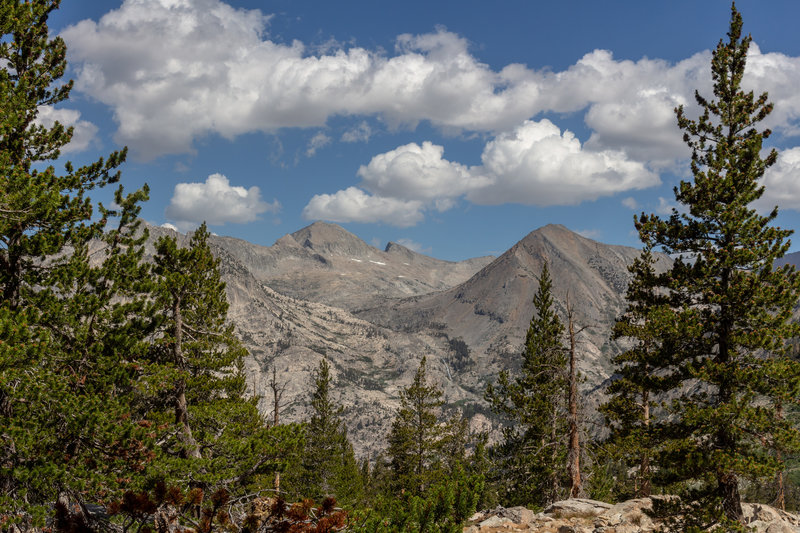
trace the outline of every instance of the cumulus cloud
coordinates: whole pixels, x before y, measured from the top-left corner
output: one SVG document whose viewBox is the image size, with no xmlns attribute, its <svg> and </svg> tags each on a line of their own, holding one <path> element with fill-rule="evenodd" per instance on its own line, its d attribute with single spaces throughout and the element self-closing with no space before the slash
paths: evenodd
<svg viewBox="0 0 800 533">
<path fill-rule="evenodd" d="M 470 167 L 445 159 L 443 147 L 426 141 L 421 145 L 411 143 L 373 157 L 368 165 L 360 167 L 361 186 L 373 195 L 368 195 L 361 189 L 353 187 L 330 196 L 322 195 L 315 197 L 307 210 L 314 204 L 312 218 L 322 218 L 342 222 L 354 220 L 392 222 L 378 210 L 363 212 L 340 208 L 345 199 L 357 198 L 374 203 L 386 202 L 393 207 L 391 220 L 400 220 L 403 226 L 421 221 L 426 210 L 444 211 L 453 207 L 458 198 L 464 197 L 475 204 L 493 205 L 507 203 L 544 206 L 557 205 L 572 205 L 629 190 L 647 188 L 661 183 L 658 176 L 641 163 L 628 159 L 623 152 L 608 150 L 594 151 L 585 149 L 570 131 L 563 132 L 549 120 L 537 121 L 526 121 L 511 132 L 498 135 L 484 147 L 481 165 Z M 406 210 L 403 217 L 398 216 L 402 209 Z"/>
<path fill-rule="evenodd" d="M 265 37 L 269 17 L 258 10 L 237 9 L 219 0 L 127 0 L 97 21 L 85 20 L 63 30 L 72 65 L 77 67 L 76 89 L 112 107 L 118 126 L 116 138 L 146 158 L 193 151 L 194 140 L 213 133 L 229 138 L 249 132 L 273 132 L 284 127 L 323 127 L 331 116 L 374 116 L 391 126 L 413 126 L 424 120 L 440 128 L 500 134 L 543 112 L 583 112 L 592 134 L 586 145 L 593 150 L 626 151 L 628 157 L 659 166 L 686 154 L 671 110 L 678 104 L 694 105 L 693 90 L 711 94 L 708 50 L 675 63 L 645 58 L 637 61 L 617 60 L 606 50 L 593 50 L 563 71 L 538 70 L 514 63 L 495 71 L 471 54 L 465 38 L 442 29 L 425 35 L 398 35 L 393 53 L 355 46 L 311 48 L 296 40 L 286 44 Z M 768 124 L 782 132 L 800 133 L 800 94 L 795 90 L 800 80 L 800 59 L 777 53 L 762 54 L 756 45 L 752 46 L 744 85 L 770 91 L 776 110 Z M 373 132 L 365 122 L 340 136 L 345 143 L 368 139 Z"/>
<path fill-rule="evenodd" d="M 96 125 L 88 121 L 80 119 L 81 114 L 78 110 L 60 108 L 56 109 L 51 106 L 42 106 L 38 108 L 38 113 L 35 123 L 51 129 L 56 121 L 67 127 L 73 127 L 73 135 L 71 141 L 61 149 L 61 153 L 64 154 L 86 150 L 95 140 L 98 129 Z"/>
<path fill-rule="evenodd" d="M 313 196 L 303 211 L 303 217 L 308 220 L 323 219 L 335 222 L 366 222 L 371 223 L 380 222 L 400 227 L 414 226 L 424 218 L 422 211 L 423 205 L 420 201 L 408 201 L 371 195 L 356 187 L 350 187 L 333 194 L 321 194 Z"/>
<path fill-rule="evenodd" d="M 572 205 L 629 190 L 646 188 L 660 183 L 658 176 L 649 170 L 641 163 L 629 160 L 623 152 L 609 150 L 593 151 L 583 149 L 579 140 L 569 131 L 563 132 L 548 119 L 537 122 L 527 121 L 511 132 L 502 134 L 487 144 L 482 155 L 483 168 L 472 170 L 491 177 L 490 182 L 487 186 L 474 189 L 467 194 L 467 198 L 474 203 L 487 204 L 517 203 L 542 206 L 557 205 Z"/>
<path fill-rule="evenodd" d="M 311 138 L 308 144 L 306 151 L 306 155 L 309 157 L 313 157 L 316 153 L 317 150 L 321 148 L 330 144 L 332 139 L 327 135 L 323 132 L 318 132 Z"/>
<path fill-rule="evenodd" d="M 166 217 L 174 222 L 178 228 L 185 231 L 194 227 L 203 221 L 213 225 L 222 225 L 226 223 L 247 223 L 256 221 L 263 212 L 279 212 L 280 206 L 277 200 L 270 203 L 262 201 L 259 188 L 254 186 L 248 189 L 238 186 L 231 186 L 226 176 L 217 173 L 209 176 L 204 183 L 180 183 L 175 186 L 173 195 L 165 213 Z"/>
<path fill-rule="evenodd" d="M 755 204 L 756 208 L 763 211 L 768 211 L 777 206 L 782 209 L 800 211 L 800 146 L 780 152 L 777 163 L 768 169 L 762 179 L 765 190 L 764 195 Z"/>
<path fill-rule="evenodd" d="M 411 143 L 382 154 L 374 156 L 368 165 L 360 167 L 358 174 L 362 179 L 362 184 L 367 190 L 382 196 L 388 196 L 410 200 L 420 200 L 424 201 L 459 196 L 470 190 L 490 184 L 488 178 L 472 174 L 469 168 L 461 164 L 443 159 L 444 147 L 425 141 L 421 146 L 415 143 Z"/>
<path fill-rule="evenodd" d="M 71 64 L 77 67 L 77 89 L 112 107 L 118 124 L 117 140 L 133 147 L 144 158 L 171 153 L 192 152 L 194 139 L 213 133 L 230 138 L 252 131 L 274 131 L 283 127 L 320 127 L 333 115 L 378 115 L 392 125 L 413 124 L 426 119 L 439 126 L 462 128 L 502 127 L 517 121 L 520 112 L 527 114 L 531 101 L 514 88 L 507 93 L 501 86 L 512 80 L 505 73 L 496 73 L 468 53 L 466 40 L 443 30 L 425 36 L 399 36 L 395 57 L 358 47 L 311 50 L 298 40 L 286 45 L 263 38 L 268 20 L 259 10 L 236 9 L 218 0 L 179 2 L 168 0 L 126 0 L 119 8 L 104 15 L 99 21 L 85 20 L 65 29 L 61 34 L 68 44 Z"/>
</svg>

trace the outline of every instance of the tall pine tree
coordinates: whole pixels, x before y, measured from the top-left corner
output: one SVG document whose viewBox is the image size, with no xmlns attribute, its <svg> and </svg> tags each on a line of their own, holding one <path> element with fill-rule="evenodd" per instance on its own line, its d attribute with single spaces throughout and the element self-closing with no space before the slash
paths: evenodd
<svg viewBox="0 0 800 533">
<path fill-rule="evenodd" d="M 188 247 L 180 248 L 174 237 L 162 237 L 156 242 L 155 269 L 156 278 L 155 303 L 158 309 L 154 341 L 149 356 L 152 368 L 160 370 L 150 376 L 150 408 L 158 420 L 170 428 L 161 440 L 162 457 L 157 467 L 171 479 L 188 479 L 207 488 L 222 486 L 234 494 L 255 483 L 267 484 L 272 472 L 283 467 L 283 458 L 300 444 L 300 428 L 296 425 L 270 427 L 257 408 L 257 397 L 248 396 L 243 366 L 246 351 L 234 334 L 233 325 L 227 321 L 228 304 L 219 269 L 219 260 L 213 256 L 208 242 L 209 234 L 204 223 L 192 234 Z"/>
<path fill-rule="evenodd" d="M 564 325 L 553 308 L 552 283 L 547 262 L 541 272 L 538 290 L 534 297 L 534 313 L 527 333 L 520 374 L 513 379 L 507 371 L 500 372 L 497 385 L 488 385 L 485 396 L 495 412 L 509 421 L 503 431 L 503 442 L 494 450 L 501 465 L 498 473 L 505 482 L 506 500 L 511 503 L 543 506 L 566 495 L 564 490 L 567 458 L 566 396 L 567 392 L 567 351 L 563 343 Z"/>
<path fill-rule="evenodd" d="M 615 376 L 607 391 L 610 399 L 599 408 L 605 416 L 611 432 L 608 442 L 625 465 L 635 469 L 632 492 L 637 497 L 650 497 L 653 466 L 653 420 L 661 393 L 678 383 L 663 379 L 655 370 L 662 365 L 675 348 L 664 336 L 664 332 L 657 329 L 659 322 L 659 313 L 670 313 L 666 296 L 658 291 L 655 267 L 656 261 L 651 251 L 647 249 L 630 265 L 629 270 L 633 276 L 626 293 L 628 308 L 617 321 L 612 332 L 612 339 L 626 339 L 634 344 L 611 360 L 615 366 Z"/>
<path fill-rule="evenodd" d="M 696 121 L 687 117 L 682 106 L 676 110 L 679 125 L 692 152 L 692 181 L 682 181 L 675 191 L 677 201 L 685 207 L 683 212 L 674 211 L 668 219 L 644 214 L 634 222 L 646 248 L 659 249 L 678 257 L 670 270 L 658 278 L 658 286 L 668 298 L 668 305 L 662 306 L 655 327 L 667 339 L 682 339 L 657 366 L 658 375 L 674 381 L 675 400 L 666 405 L 667 415 L 659 424 L 660 482 L 685 487 L 685 502 L 698 502 L 692 516 L 698 523 L 679 526 L 684 530 L 717 522 L 732 530 L 744 522 L 738 487 L 744 478 L 773 477 L 779 464 L 761 449 L 764 437 L 784 450 L 796 450 L 800 444 L 797 430 L 773 415 L 770 384 L 776 382 L 800 384 L 800 364 L 785 357 L 787 339 L 798 335 L 798 326 L 789 322 L 800 293 L 800 278 L 793 267 L 774 268 L 774 262 L 788 250 L 790 231 L 773 226 L 777 208 L 762 216 L 751 206 L 765 191 L 759 179 L 778 157 L 774 149 L 762 157 L 763 141 L 771 133 L 757 126 L 773 109 L 765 93 L 758 96 L 741 88 L 751 37 L 741 37 L 742 17 L 733 5 L 727 43 L 723 39 L 714 51 L 711 64 L 714 100 L 695 94 L 702 113 Z"/>
<path fill-rule="evenodd" d="M 312 409 L 312 415 L 305 428 L 305 443 L 302 460 L 302 478 L 300 494 L 320 501 L 326 497 L 333 496 L 340 504 L 349 505 L 359 502 L 362 498 L 364 490 L 362 478 L 352 445 L 348 439 L 346 427 L 342 418 L 343 408 L 335 404 L 331 396 L 331 381 L 330 368 L 326 360 L 322 359 L 317 370 L 313 375 L 314 385 L 310 401 Z"/>
<path fill-rule="evenodd" d="M 139 374 L 137 360 L 142 352 L 141 322 L 128 320 L 140 312 L 145 300 L 136 296 L 147 289 L 146 268 L 140 264 L 142 237 L 135 232 L 138 203 L 147 197 L 146 189 L 126 196 L 120 187 L 114 197 L 120 209 L 100 209 L 97 218 L 89 193 L 120 180 L 117 168 L 125 159 L 125 150 L 78 169 L 66 162 L 63 174 L 47 163 L 56 160 L 72 136 L 72 129 L 57 123 L 48 128 L 36 123 L 41 109 L 66 100 L 73 84 L 59 81 L 65 70 L 65 45 L 59 37 L 50 38 L 47 22 L 58 0 L 38 0 L 26 2 L 10 1 L 0 3 L 0 271 L 0 456 L 0 512 L 9 523 L 41 524 L 57 497 L 101 502 L 133 484 L 127 473 L 144 469 L 149 459 L 148 436 L 131 415 L 128 401 Z M 116 229 L 104 233 L 110 219 L 117 219 Z M 90 245 L 98 245 L 90 262 Z"/>
<path fill-rule="evenodd" d="M 465 434 L 467 428 L 459 414 L 447 418 L 443 416 L 443 394 L 440 388 L 427 382 L 427 360 L 423 357 L 411 384 L 400 392 L 401 405 L 393 422 L 388 438 L 389 446 L 387 452 L 394 477 L 391 484 L 395 492 L 421 496 L 438 481 L 461 468 L 466 451 L 467 438 Z"/>
</svg>

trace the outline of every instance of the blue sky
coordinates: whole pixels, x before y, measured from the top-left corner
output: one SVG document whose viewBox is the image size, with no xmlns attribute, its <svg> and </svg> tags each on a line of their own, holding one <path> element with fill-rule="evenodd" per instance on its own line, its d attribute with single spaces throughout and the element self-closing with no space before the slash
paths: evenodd
<svg viewBox="0 0 800 533">
<path fill-rule="evenodd" d="M 536 227 L 556 222 L 603 242 L 636 246 L 632 215 L 643 211 L 667 213 L 674 201 L 672 189 L 686 174 L 686 155 L 671 109 L 683 103 L 694 115 L 693 90 L 710 95 L 709 52 L 727 32 L 730 4 L 723 0 L 655 2 L 521 1 L 355 2 L 220 0 L 64 0 L 49 25 L 68 42 L 69 75 L 76 83 L 70 100 L 40 114 L 41 122 L 56 120 L 75 125 L 77 134 L 63 157 L 84 164 L 126 144 L 130 150 L 122 181 L 129 190 L 148 182 L 152 194 L 141 215 L 150 222 L 190 229 L 206 219 L 214 232 L 266 245 L 318 219 L 336 222 L 377 247 L 393 240 L 438 258 L 454 260 L 502 252 Z M 780 225 L 800 228 L 800 43 L 796 30 L 800 7 L 796 1 L 738 1 L 753 42 L 746 85 L 758 91 L 768 90 L 776 108 L 767 125 L 775 132 L 769 143 L 782 153 L 778 164 L 765 176 L 766 193 L 760 208 L 780 205 Z"/>
</svg>

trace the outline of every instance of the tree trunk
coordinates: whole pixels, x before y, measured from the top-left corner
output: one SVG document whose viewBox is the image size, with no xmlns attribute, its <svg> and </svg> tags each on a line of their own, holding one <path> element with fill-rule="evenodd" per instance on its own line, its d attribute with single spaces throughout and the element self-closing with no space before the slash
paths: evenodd
<svg viewBox="0 0 800 533">
<path fill-rule="evenodd" d="M 285 384 L 282 386 L 278 383 L 276 367 L 273 365 L 272 374 L 272 378 L 269 385 L 272 390 L 273 394 L 274 407 L 273 412 L 273 426 L 276 427 L 279 425 L 280 417 L 280 403 L 282 395 L 285 389 Z M 273 484 L 276 495 L 280 494 L 280 472 L 276 470 L 274 478 Z"/>
<path fill-rule="evenodd" d="M 718 484 L 724 513 L 727 518 L 738 522 L 744 525 L 744 518 L 738 486 L 738 479 L 736 475 L 731 473 L 725 473 L 718 477 Z"/>
<path fill-rule="evenodd" d="M 783 468 L 776 473 L 776 492 L 775 507 L 785 511 L 785 495 L 784 472 Z M 779 401 L 776 406 L 776 418 L 783 421 L 784 417 L 782 403 Z M 779 448 L 776 452 L 777 458 L 781 465 L 783 465 L 783 455 Z"/>
<path fill-rule="evenodd" d="M 641 457 L 640 466 L 640 471 L 641 485 L 638 491 L 638 496 L 641 498 L 646 498 L 651 496 L 650 464 L 649 449 L 644 449 Z M 649 427 L 650 423 L 649 394 L 649 391 L 644 390 L 642 394 L 643 412 L 643 425 L 646 431 Z"/>
<path fill-rule="evenodd" d="M 184 456 L 199 459 L 201 456 L 199 448 L 192 434 L 191 428 L 188 421 L 188 408 L 185 391 L 186 389 L 186 383 L 184 378 L 180 377 L 176 385 L 175 398 L 175 423 L 181 426 L 180 439 L 184 445 Z M 183 326 L 182 322 L 181 301 L 180 297 L 176 297 L 173 306 L 173 317 L 175 321 L 174 340 L 174 357 L 176 365 L 181 373 L 186 372 L 186 363 L 182 351 L 182 332 Z"/>
<path fill-rule="evenodd" d="M 580 442 L 578 418 L 578 402 L 575 333 L 572 309 L 567 301 L 567 312 L 570 347 L 568 384 L 569 388 L 568 413 L 569 425 L 569 445 L 568 450 L 569 470 L 571 481 L 570 498 L 579 498 L 582 492 L 580 465 Z"/>
<path fill-rule="evenodd" d="M 551 423 L 550 445 L 551 449 L 550 474 L 550 494 L 547 499 L 549 503 L 553 503 L 559 499 L 559 478 L 557 466 L 558 452 L 560 446 L 559 441 L 559 437 L 557 433 L 558 423 L 558 404 L 553 401 L 553 409 Z"/>
<path fill-rule="evenodd" d="M 724 366 L 720 373 L 718 399 L 720 406 L 728 406 L 733 400 L 733 388 L 730 375 L 731 371 L 731 350 L 730 346 L 732 326 L 733 322 L 727 302 L 724 299 L 720 306 L 719 314 L 720 318 L 717 362 Z M 738 486 L 738 477 L 731 471 L 720 471 L 717 476 L 719 493 L 721 497 L 724 514 L 728 519 L 744 524 L 744 518 Z M 738 451 L 736 439 L 726 424 L 717 431 L 717 444 L 720 450 L 736 456 Z M 730 269 L 722 269 L 720 276 L 720 284 L 723 295 L 728 293 L 730 281 Z"/>
</svg>

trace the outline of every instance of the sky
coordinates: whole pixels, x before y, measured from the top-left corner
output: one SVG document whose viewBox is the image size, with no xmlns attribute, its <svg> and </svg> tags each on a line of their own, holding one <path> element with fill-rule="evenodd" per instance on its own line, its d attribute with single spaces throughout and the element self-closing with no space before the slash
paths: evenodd
<svg viewBox="0 0 800 533">
<path fill-rule="evenodd" d="M 335 222 L 378 248 L 391 240 L 440 259 L 455 260 L 503 252 L 535 228 L 555 222 L 604 243 L 638 246 L 632 218 L 640 212 L 666 214 L 675 206 L 673 188 L 689 175 L 687 150 L 672 110 L 682 104 L 691 118 L 698 114 L 694 90 L 711 97 L 710 52 L 729 29 L 730 3 L 722 0 L 627 1 L 528 0 L 407 2 L 278 0 L 64 0 L 48 25 L 67 42 L 68 77 L 76 82 L 69 100 L 39 112 L 40 123 L 58 121 L 75 127 L 73 140 L 61 157 L 83 165 L 127 145 L 122 182 L 128 191 L 148 183 L 151 193 L 141 215 L 148 222 L 188 231 L 206 220 L 212 232 L 266 245 L 317 220 Z M 753 36 L 744 86 L 757 92 L 768 91 L 775 108 L 764 124 L 774 131 L 767 144 L 779 151 L 779 160 L 764 177 L 765 195 L 755 207 L 765 212 L 779 205 L 778 225 L 800 230 L 800 40 L 797 36 L 800 4 L 794 0 L 739 0 L 745 31 Z M 111 202 L 110 190 L 97 194 L 97 201 Z"/>
</svg>

